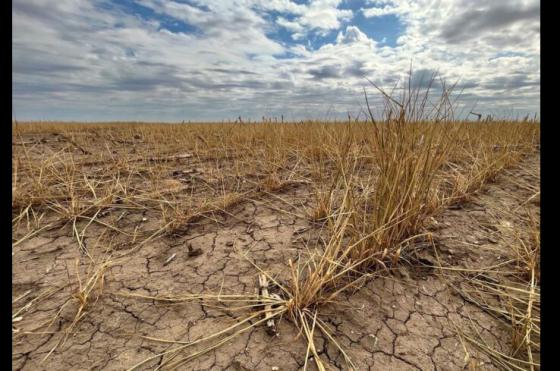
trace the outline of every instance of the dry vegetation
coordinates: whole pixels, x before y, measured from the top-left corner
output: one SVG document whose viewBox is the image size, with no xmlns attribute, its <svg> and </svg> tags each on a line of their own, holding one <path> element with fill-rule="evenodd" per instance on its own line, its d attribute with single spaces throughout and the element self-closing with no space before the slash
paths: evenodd
<svg viewBox="0 0 560 371">
<path fill-rule="evenodd" d="M 147 245 L 159 239 L 180 236 L 201 222 L 220 223 L 220 216 L 239 218 L 231 210 L 249 200 L 275 199 L 287 205 L 277 213 L 289 213 L 308 220 L 321 237 L 303 248 L 287 262 L 284 272 L 270 272 L 254 259 L 250 250 L 233 245 L 239 259 L 245 259 L 268 281 L 272 294 L 237 292 L 136 293 L 125 290 L 113 293 L 131 300 L 164 303 L 198 302 L 235 313 L 236 323 L 191 341 L 146 337 L 149 341 L 173 344 L 167 350 L 135 361 L 126 367 L 155 369 L 185 367 L 188 362 L 271 320 L 292 322 L 306 343 L 305 367 L 330 368 L 318 348 L 317 337 L 322 336 L 341 352 L 348 368 L 358 368 L 326 320 L 322 309 L 334 304 L 343 310 L 342 293 L 355 292 L 381 271 L 393 270 L 402 259 L 412 256 L 419 240 L 428 245 L 434 240 L 425 224 L 448 206 L 465 204 L 484 184 L 495 181 L 498 174 L 538 151 L 540 131 L 538 122 L 459 122 L 454 120 L 448 89 L 431 105 L 427 92 L 405 90 L 399 98 L 386 96 L 383 121 L 335 123 L 308 122 L 276 124 L 145 124 L 21 123 L 13 125 L 12 210 L 13 250 L 50 231 L 68 230 L 81 256 L 68 271 L 68 283 L 55 282 L 43 289 L 33 287 L 22 294 L 13 292 L 13 341 L 28 335 L 53 337 L 49 351 L 42 355 L 46 363 L 106 292 L 106 275 L 114 266 L 126 269 L 128 260 Z M 525 230 L 519 231 L 516 245 L 510 246 L 513 258 L 493 270 L 490 279 L 480 271 L 470 281 L 472 288 L 456 287 L 464 299 L 505 320 L 511 331 L 512 349 L 508 354 L 495 350 L 466 328 L 457 329 L 465 343 L 489 354 L 495 363 L 506 369 L 538 369 L 540 310 L 539 221 L 529 214 Z M 23 332 L 20 325 L 29 310 L 47 300 L 55 291 L 70 287 L 71 293 L 51 317 Z M 282 195 L 285 190 L 296 187 L 308 188 L 310 202 L 304 206 Z M 454 268 L 437 264 L 443 278 Z M 166 266 L 176 257 L 172 255 L 163 257 Z M 188 256 L 196 256 L 197 250 L 189 246 Z M 72 314 L 60 322 L 66 310 Z M 460 272 L 472 278 L 473 272 Z"/>
</svg>

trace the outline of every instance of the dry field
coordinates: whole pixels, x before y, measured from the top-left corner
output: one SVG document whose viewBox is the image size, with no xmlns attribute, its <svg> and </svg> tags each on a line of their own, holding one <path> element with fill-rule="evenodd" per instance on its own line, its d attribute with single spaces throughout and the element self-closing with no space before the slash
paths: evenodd
<svg viewBox="0 0 560 371">
<path fill-rule="evenodd" d="M 539 233 L 540 207 L 539 122 L 456 122 L 443 114 L 428 119 L 400 103 L 388 101 L 384 122 L 252 124 L 147 124 L 19 123 L 12 128 L 12 286 L 13 370 L 121 370 L 128 369 L 233 370 L 365 369 L 380 370 L 532 370 L 540 368 L 540 240 Z"/>
</svg>

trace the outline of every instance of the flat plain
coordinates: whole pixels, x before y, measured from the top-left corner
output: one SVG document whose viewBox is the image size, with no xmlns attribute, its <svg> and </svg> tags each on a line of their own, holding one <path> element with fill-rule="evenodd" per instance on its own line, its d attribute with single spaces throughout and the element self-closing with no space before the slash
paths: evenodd
<svg viewBox="0 0 560 371">
<path fill-rule="evenodd" d="M 130 369 L 243 370 L 351 369 L 389 370 L 540 369 L 540 187 L 539 122 L 492 122 L 422 121 L 400 115 L 381 122 L 212 124 L 78 123 L 19 123 L 12 128 L 12 286 L 13 370 L 64 369 L 115 370 Z"/>
</svg>

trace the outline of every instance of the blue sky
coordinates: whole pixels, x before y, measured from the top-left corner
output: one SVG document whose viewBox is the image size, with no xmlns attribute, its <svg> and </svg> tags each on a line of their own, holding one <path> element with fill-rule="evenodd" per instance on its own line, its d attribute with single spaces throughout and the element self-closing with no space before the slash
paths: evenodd
<svg viewBox="0 0 560 371">
<path fill-rule="evenodd" d="M 19 120 L 145 120 L 150 121 L 221 120 L 242 117 L 256 119 L 266 116 L 283 116 L 291 119 L 347 117 L 348 112 L 355 115 L 363 109 L 363 87 L 367 88 L 376 107 L 381 107 L 381 99 L 366 81 L 366 77 L 383 86 L 393 86 L 396 81 L 403 80 L 412 62 L 414 70 L 430 73 L 437 70 L 447 81 L 456 82 L 463 90 L 461 105 L 483 112 L 508 115 L 540 112 L 540 7 L 538 1 L 392 0 L 208 0 L 58 0 L 13 0 L 13 25 L 13 108 Z"/>
</svg>

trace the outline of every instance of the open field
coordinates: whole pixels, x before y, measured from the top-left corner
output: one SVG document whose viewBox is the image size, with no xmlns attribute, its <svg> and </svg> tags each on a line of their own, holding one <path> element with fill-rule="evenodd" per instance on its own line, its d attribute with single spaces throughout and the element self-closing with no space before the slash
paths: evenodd
<svg viewBox="0 0 560 371">
<path fill-rule="evenodd" d="M 539 369 L 540 287 L 540 209 L 539 122 L 458 122 L 447 119 L 427 120 L 402 114 L 381 122 L 250 124 L 102 124 L 20 123 L 13 126 L 12 207 L 12 257 L 13 369 L 135 369 L 234 370 L 362 369 L 382 370 Z M 260 290 L 258 277 L 266 277 L 268 290 Z"/>
<path fill-rule="evenodd" d="M 12 1 L 12 172 L 12 370 L 43 370 L 358 371 L 445 371 L 474 370 L 541 371 L 541 150 L 541 9 L 539 0 L 486 1 L 440 0 L 209 0 L 46 1 L 20 0 Z"/>
</svg>

